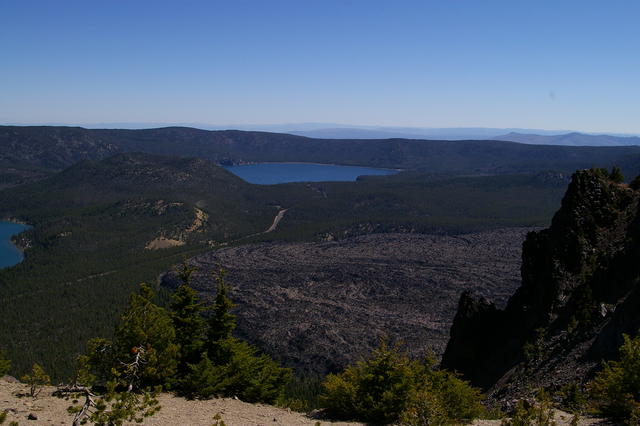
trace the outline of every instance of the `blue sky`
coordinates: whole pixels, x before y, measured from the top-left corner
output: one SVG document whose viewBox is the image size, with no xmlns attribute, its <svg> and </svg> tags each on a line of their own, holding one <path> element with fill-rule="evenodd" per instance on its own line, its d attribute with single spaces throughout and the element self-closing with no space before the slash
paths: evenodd
<svg viewBox="0 0 640 426">
<path fill-rule="evenodd" d="M 616 1 L 489 1 L 372 1 L 237 0 L 219 1 L 62 1 L 0 0 L 0 123 L 84 123 L 129 122 L 237 124 L 315 122 L 394 126 L 447 127 L 468 126 L 541 128 L 640 133 L 640 1 Z"/>
</svg>

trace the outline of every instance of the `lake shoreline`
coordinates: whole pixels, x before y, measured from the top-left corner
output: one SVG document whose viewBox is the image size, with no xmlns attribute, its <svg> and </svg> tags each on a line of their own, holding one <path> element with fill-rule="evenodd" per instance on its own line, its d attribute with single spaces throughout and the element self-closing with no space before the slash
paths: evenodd
<svg viewBox="0 0 640 426">
<path fill-rule="evenodd" d="M 24 225 L 29 227 L 33 227 L 28 222 L 12 217 L 2 217 L 4 218 L 0 218 L 0 222 L 6 222 L 20 225 Z"/>
<path fill-rule="evenodd" d="M 258 163 L 227 166 L 222 167 L 250 184 L 267 185 L 290 183 L 329 182 L 357 182 L 361 176 L 383 176 L 394 175 L 401 172 L 395 169 L 318 163 L 294 162 L 260 162 Z"/>
<path fill-rule="evenodd" d="M 21 238 L 19 236 L 26 231 L 34 228 L 30 225 L 19 220 L 8 220 L 4 219 L 0 221 L 0 227 L 4 224 L 19 225 L 21 228 L 15 230 L 15 234 L 12 229 L 11 234 L 2 235 L 2 241 L 0 241 L 0 250 L 5 250 L 5 252 L 0 251 L 0 262 L 0 269 L 14 266 L 22 262 L 25 258 L 25 252 L 29 247 L 29 239 Z"/>
<path fill-rule="evenodd" d="M 271 165 L 275 164 L 290 165 L 311 165 L 324 166 L 347 167 L 354 167 L 374 169 L 385 170 L 399 172 L 405 171 L 406 169 L 393 168 L 385 167 L 376 167 L 363 165 L 349 164 L 325 163 L 293 161 L 292 162 L 280 161 L 275 161 L 271 162 L 267 161 L 254 162 L 246 161 L 239 162 L 223 163 L 218 163 L 218 165 L 224 168 L 238 166 L 256 165 L 267 164 Z"/>
</svg>

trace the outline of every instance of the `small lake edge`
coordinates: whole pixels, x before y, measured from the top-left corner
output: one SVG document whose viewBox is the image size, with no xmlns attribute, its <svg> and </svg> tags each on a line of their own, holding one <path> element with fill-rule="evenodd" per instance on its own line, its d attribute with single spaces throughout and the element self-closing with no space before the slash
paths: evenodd
<svg viewBox="0 0 640 426">
<path fill-rule="evenodd" d="M 334 182 L 358 182 L 362 176 L 379 176 L 394 175 L 402 172 L 404 170 L 387 168 L 338 164 L 299 162 L 246 162 L 245 164 L 229 165 L 221 165 L 224 169 L 251 184 L 264 185 L 274 185 L 287 183 Z"/>
<path fill-rule="evenodd" d="M 238 162 L 219 162 L 218 165 L 224 168 L 236 166 L 259 165 L 264 164 L 273 165 L 277 164 L 288 165 L 311 165 L 324 166 L 347 167 L 353 167 L 394 171 L 399 173 L 408 170 L 406 169 L 394 168 L 373 166 L 369 165 L 353 164 L 322 163 L 315 162 L 289 161 L 291 162 L 283 161 L 260 161 L 258 162 L 244 161 Z"/>
<path fill-rule="evenodd" d="M 23 227 L 15 233 L 8 234 L 6 242 L 18 253 L 17 261 L 16 263 L 4 265 L 0 264 L 0 269 L 8 268 L 16 265 L 22 262 L 25 257 L 25 251 L 29 248 L 28 239 L 24 245 L 18 237 L 25 232 L 33 229 L 33 226 L 26 222 L 15 218 L 5 218 L 0 219 L 0 225 L 4 224 L 19 225 Z"/>
</svg>

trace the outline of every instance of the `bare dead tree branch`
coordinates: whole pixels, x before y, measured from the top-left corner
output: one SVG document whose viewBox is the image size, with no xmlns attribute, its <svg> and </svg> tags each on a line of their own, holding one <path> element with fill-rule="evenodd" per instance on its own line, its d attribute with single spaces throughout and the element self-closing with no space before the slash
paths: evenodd
<svg viewBox="0 0 640 426">
<path fill-rule="evenodd" d="M 82 424 L 82 420 L 90 415 L 92 411 L 91 410 L 96 407 L 95 396 L 89 388 L 84 386 L 79 386 L 76 384 L 70 386 L 59 387 L 54 393 L 55 396 L 66 397 L 72 395 L 82 394 L 86 398 L 84 403 L 78 412 L 76 412 L 71 426 L 78 426 Z"/>
</svg>

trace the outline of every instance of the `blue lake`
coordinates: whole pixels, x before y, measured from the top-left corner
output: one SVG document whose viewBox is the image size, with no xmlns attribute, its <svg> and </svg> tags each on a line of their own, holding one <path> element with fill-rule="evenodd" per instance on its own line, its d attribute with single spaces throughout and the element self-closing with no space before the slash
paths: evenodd
<svg viewBox="0 0 640 426">
<path fill-rule="evenodd" d="M 8 222 L 4 222 L 0 221 L 0 268 L 3 268 L 14 265 L 22 261 L 23 257 L 22 253 L 11 241 L 11 237 L 18 234 L 23 231 L 30 228 L 29 226 L 25 225 Z"/>
<path fill-rule="evenodd" d="M 274 184 L 290 182 L 311 182 L 334 181 L 355 181 L 358 176 L 365 175 L 387 175 L 399 173 L 397 170 L 352 166 L 345 166 L 325 164 L 301 163 L 261 163 L 255 164 L 229 166 L 223 167 L 249 183 L 260 184 Z"/>
</svg>

